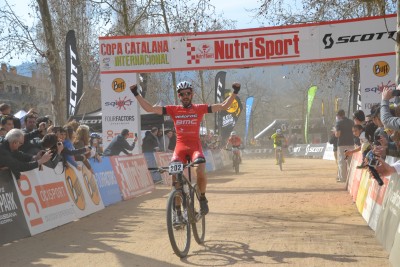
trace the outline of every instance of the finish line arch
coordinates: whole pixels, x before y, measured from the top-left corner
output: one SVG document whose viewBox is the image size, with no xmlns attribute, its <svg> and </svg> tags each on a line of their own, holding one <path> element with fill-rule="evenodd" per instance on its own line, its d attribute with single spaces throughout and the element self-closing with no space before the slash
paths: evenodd
<svg viewBox="0 0 400 267">
<path fill-rule="evenodd" d="M 140 133 L 140 121 L 136 121 L 140 116 L 139 108 L 127 86 L 136 83 L 136 73 L 151 72 L 164 72 L 239 68 L 342 60 L 395 55 L 396 14 L 384 16 L 286 26 L 248 29 L 207 32 L 151 35 L 100 37 L 100 62 L 103 123 L 103 134 L 105 143 L 109 142 L 111 137 L 120 132 L 123 128 L 127 128 L 134 133 Z"/>
</svg>

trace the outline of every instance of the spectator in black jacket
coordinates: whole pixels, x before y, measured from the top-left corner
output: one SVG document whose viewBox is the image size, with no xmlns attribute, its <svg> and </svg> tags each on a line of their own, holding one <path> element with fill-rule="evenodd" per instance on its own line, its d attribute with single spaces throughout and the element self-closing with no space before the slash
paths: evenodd
<svg viewBox="0 0 400 267">
<path fill-rule="evenodd" d="M 103 156 L 113 156 L 118 155 L 122 152 L 127 155 L 131 155 L 131 153 L 127 151 L 131 151 L 135 148 L 135 144 L 137 140 L 137 137 L 134 138 L 134 142 L 130 146 L 126 139 L 128 138 L 129 134 L 129 130 L 127 129 L 123 129 L 120 134 L 114 137 L 111 142 L 108 146 L 104 151 Z"/>
<path fill-rule="evenodd" d="M 20 172 L 28 171 L 37 168 L 42 164 L 46 163 L 52 156 L 52 152 L 49 150 L 43 154 L 41 153 L 35 156 L 29 155 L 23 152 L 18 150 L 20 146 L 24 143 L 24 133 L 19 129 L 12 129 L 6 134 L 5 138 L 1 140 L 0 145 L 0 167 L 3 168 L 5 167 L 10 169 L 14 174 L 17 180 L 20 178 Z"/>
<path fill-rule="evenodd" d="M 154 127 L 150 130 L 152 131 L 147 131 L 145 132 L 145 136 L 142 141 L 143 141 L 142 146 L 142 151 L 145 152 L 156 152 L 160 151 L 160 147 L 159 142 L 157 136 L 158 132 L 158 128 L 156 127 Z"/>
</svg>

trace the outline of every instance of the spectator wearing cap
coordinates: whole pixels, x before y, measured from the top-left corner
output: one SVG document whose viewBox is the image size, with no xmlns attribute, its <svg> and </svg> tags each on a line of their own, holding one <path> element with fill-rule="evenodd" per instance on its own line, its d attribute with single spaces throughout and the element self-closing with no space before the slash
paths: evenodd
<svg viewBox="0 0 400 267">
<path fill-rule="evenodd" d="M 158 128 L 156 127 L 154 127 L 150 130 L 152 131 L 147 131 L 145 132 L 145 136 L 142 141 L 142 151 L 145 152 L 156 152 L 160 151 L 160 147 L 159 142 L 157 137 L 158 135 Z"/>
<path fill-rule="evenodd" d="M 335 136 L 338 138 L 338 149 L 337 153 L 338 161 L 338 173 L 337 182 L 346 182 L 348 170 L 351 160 L 351 154 L 347 158 L 344 152 L 354 149 L 354 144 L 352 128 L 354 124 L 352 120 L 351 120 L 345 116 L 345 111 L 342 109 L 337 112 L 337 119 Z"/>
<path fill-rule="evenodd" d="M 20 177 L 20 172 L 32 170 L 47 162 L 52 157 L 52 153 L 50 150 L 46 152 L 42 155 L 37 155 L 33 156 L 25 153 L 21 151 L 19 151 L 19 147 L 24 143 L 24 133 L 19 129 L 11 129 L 6 135 L 4 139 L 0 142 L 0 168 L 8 168 L 12 171 L 18 181 Z"/>
<path fill-rule="evenodd" d="M 135 136 L 134 140 L 131 146 L 126 139 L 129 137 L 129 130 L 127 129 L 123 129 L 120 134 L 114 137 L 108 146 L 104 151 L 103 156 L 115 156 L 120 154 L 121 152 L 127 155 L 131 155 L 131 153 L 127 151 L 131 151 L 135 148 L 136 140 L 137 142 L 137 137 Z"/>
</svg>

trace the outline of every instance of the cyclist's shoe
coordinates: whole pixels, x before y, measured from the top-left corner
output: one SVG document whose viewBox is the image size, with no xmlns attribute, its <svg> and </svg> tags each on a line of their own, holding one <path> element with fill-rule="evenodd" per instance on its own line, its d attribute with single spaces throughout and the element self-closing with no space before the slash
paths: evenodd
<svg viewBox="0 0 400 267">
<path fill-rule="evenodd" d="M 209 212 L 208 201 L 205 197 L 204 198 L 200 198 L 200 211 L 201 215 L 205 215 Z"/>
<path fill-rule="evenodd" d="M 178 228 L 185 224 L 184 219 L 182 215 L 178 215 L 176 216 L 175 217 L 173 222 L 173 226 L 176 228 Z"/>
</svg>

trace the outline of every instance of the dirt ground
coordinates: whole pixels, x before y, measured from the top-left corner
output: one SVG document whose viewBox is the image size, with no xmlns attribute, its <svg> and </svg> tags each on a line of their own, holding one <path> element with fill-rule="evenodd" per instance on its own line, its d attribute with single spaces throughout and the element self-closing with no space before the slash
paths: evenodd
<svg viewBox="0 0 400 267">
<path fill-rule="evenodd" d="M 287 159 L 282 173 L 272 159 L 244 159 L 240 175 L 235 175 L 230 168 L 209 174 L 208 196 L 210 212 L 207 217 L 205 246 L 198 245 L 193 239 L 189 254 L 186 259 L 180 259 L 173 253 L 169 243 L 165 220 L 165 209 L 169 187 L 158 186 L 155 192 L 138 198 L 116 204 L 80 220 L 40 234 L 0 247 L 0 266 L 256 266 L 391 266 L 388 259 L 388 254 L 379 243 L 371 230 L 358 212 L 355 205 L 342 183 L 336 183 L 336 168 L 333 161 L 314 159 Z"/>
</svg>

